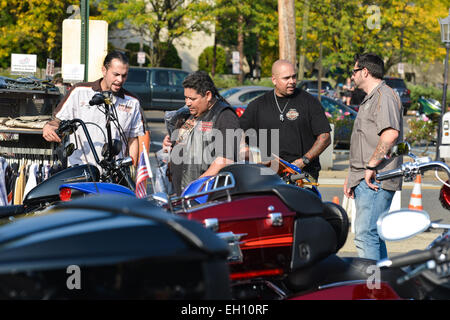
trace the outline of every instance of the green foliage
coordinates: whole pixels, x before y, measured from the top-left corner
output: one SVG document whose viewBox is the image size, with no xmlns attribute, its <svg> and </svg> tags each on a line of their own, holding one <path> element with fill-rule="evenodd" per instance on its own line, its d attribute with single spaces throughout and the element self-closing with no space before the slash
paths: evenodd
<svg viewBox="0 0 450 320">
<path fill-rule="evenodd" d="M 135 66 L 139 65 L 137 61 L 137 54 L 140 50 L 140 44 L 138 43 L 127 43 L 125 47 L 125 48 L 127 51 L 127 55 L 129 59 L 130 63 L 131 66 Z M 143 45 L 143 51 L 146 52 L 150 52 L 150 47 L 147 45 Z M 148 59 L 145 60 L 148 61 Z"/>
<path fill-rule="evenodd" d="M 176 49 L 173 44 L 165 42 L 163 42 L 159 45 L 161 45 L 163 49 L 166 53 L 164 57 L 162 57 L 160 65 L 161 67 L 180 68 L 181 68 L 182 64 L 182 62 L 180 58 Z"/>
<path fill-rule="evenodd" d="M 214 46 L 206 47 L 201 54 L 198 59 L 198 69 L 210 73 L 212 68 L 213 58 L 213 54 Z M 220 46 L 216 46 L 216 66 L 215 70 L 216 74 L 224 74 L 229 72 L 227 65 L 227 59 L 225 50 Z"/>
<path fill-rule="evenodd" d="M 238 29 L 241 27 L 244 39 L 244 54 L 250 68 L 250 75 L 255 67 L 261 67 L 261 76 L 270 76 L 272 63 L 278 58 L 278 27 L 277 2 L 269 0 L 261 0 L 257 1 L 247 0 L 217 0 L 211 17 L 216 21 L 216 41 L 224 47 L 237 49 L 238 41 Z M 239 16 L 243 17 L 243 24 L 238 24 Z"/>
<path fill-rule="evenodd" d="M 359 1 L 361 0 L 322 0 L 316 1 L 308 0 L 296 1 L 297 34 L 301 35 L 304 9 L 306 1 L 310 3 L 309 19 L 306 39 L 299 39 L 299 45 L 305 49 L 307 59 L 310 63 L 310 72 L 317 67 L 319 42 L 323 44 L 323 66 L 333 71 L 338 69 L 347 70 L 344 78 L 349 75 L 348 71 L 353 64 L 353 58 L 356 53 L 373 52 L 382 56 L 385 60 L 385 71 L 399 62 L 430 62 L 444 57 L 444 51 L 440 44 L 440 34 L 437 18 L 445 16 L 448 11 L 448 1 L 440 0 L 420 0 L 412 2 L 400 0 Z"/>
<path fill-rule="evenodd" d="M 152 66 L 178 66 L 177 55 L 174 54 L 172 45 L 176 39 L 185 38 L 189 38 L 193 32 L 201 31 L 210 32 L 209 17 L 208 13 L 212 10 L 211 5 L 205 0 L 191 0 L 187 2 L 175 0 L 154 0 L 150 1 L 146 0 L 98 0 L 98 7 L 100 14 L 98 17 L 105 20 L 114 28 L 128 30 L 143 37 L 148 42 L 152 41 L 154 49 L 153 54 L 146 55 Z"/>
<path fill-rule="evenodd" d="M 432 140 L 436 138 L 436 134 L 438 122 L 432 120 L 425 116 L 421 117 L 408 119 L 408 124 L 409 130 L 405 136 L 405 140 L 412 145 L 421 144 L 425 143 L 427 148 L 424 152 L 426 152 L 428 147 L 432 141 Z"/>
<path fill-rule="evenodd" d="M 411 109 L 413 110 L 417 110 L 418 108 L 418 99 L 422 96 L 426 98 L 432 98 L 442 103 L 443 91 L 442 89 L 433 86 L 429 86 L 417 85 L 407 84 L 407 88 L 411 91 L 410 97 L 411 95 Z M 447 102 L 450 103 L 450 90 L 448 90 L 447 93 Z"/>
<path fill-rule="evenodd" d="M 216 74 L 213 78 L 213 80 L 217 88 L 224 89 L 233 87 L 240 86 L 240 85 L 236 76 L 235 75 L 223 74 Z M 261 80 L 245 79 L 244 81 L 244 85 L 254 85 L 272 87 L 273 85 L 271 79 L 272 78 L 261 78 Z"/>
<path fill-rule="evenodd" d="M 78 0 L 30 0 L 26 1 L 20 0 L 2 0 L 0 3 L 0 67 L 6 68 L 10 66 L 10 53 L 37 54 L 37 66 L 41 68 L 46 66 L 46 59 L 51 58 L 55 60 L 58 67 L 61 59 L 62 37 L 62 20 L 70 16 L 66 12 L 67 8 L 72 4 L 79 4 Z"/>
<path fill-rule="evenodd" d="M 158 66 L 163 67 L 177 68 L 181 68 L 182 62 L 175 47 L 171 44 L 165 42 L 161 42 L 160 46 L 167 54 L 163 57 Z M 140 50 L 140 43 L 128 43 L 125 47 L 128 53 L 127 53 L 130 60 L 130 65 L 138 65 L 137 60 L 137 54 Z M 148 55 L 146 56 L 151 56 L 151 50 L 149 46 L 143 44 L 143 51 Z M 151 67 L 153 66 L 150 60 L 146 58 L 146 66 Z M 152 54 L 156 54 L 155 50 Z"/>
</svg>

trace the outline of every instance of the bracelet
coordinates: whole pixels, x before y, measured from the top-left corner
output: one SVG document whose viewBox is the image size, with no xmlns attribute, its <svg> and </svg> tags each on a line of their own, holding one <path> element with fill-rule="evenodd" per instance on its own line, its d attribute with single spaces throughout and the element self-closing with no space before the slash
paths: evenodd
<svg viewBox="0 0 450 320">
<path fill-rule="evenodd" d="M 372 167 L 368 165 L 367 166 L 366 164 L 365 169 L 372 170 L 376 171 L 377 170 L 376 167 Z"/>
</svg>

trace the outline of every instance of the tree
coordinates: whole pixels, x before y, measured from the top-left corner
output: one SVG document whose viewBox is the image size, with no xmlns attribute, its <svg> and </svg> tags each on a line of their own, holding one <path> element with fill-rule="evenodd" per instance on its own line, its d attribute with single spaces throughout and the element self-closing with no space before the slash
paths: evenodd
<svg viewBox="0 0 450 320">
<path fill-rule="evenodd" d="M 241 58 L 245 57 L 250 67 L 250 73 L 255 68 L 261 68 L 263 75 L 270 72 L 272 63 L 278 58 L 278 27 L 277 2 L 266 0 L 253 1 L 249 0 L 217 0 L 213 11 L 212 16 L 217 19 L 216 28 L 216 33 L 217 43 L 226 48 L 235 47 L 237 49 L 240 43 L 244 54 L 241 54 Z M 238 30 L 241 30 L 241 36 L 238 36 Z"/>
<path fill-rule="evenodd" d="M 349 70 L 353 63 L 353 58 L 356 53 L 369 52 L 377 53 L 384 58 L 386 72 L 394 65 L 401 61 L 414 63 L 421 62 L 431 62 L 444 55 L 444 51 L 439 45 L 439 26 L 437 18 L 446 14 L 447 10 L 445 0 L 418 0 L 411 2 L 400 0 L 384 0 L 372 1 L 348 0 L 344 1 L 336 0 L 318 0 L 310 1 L 307 39 L 302 40 L 302 45 L 306 46 L 306 57 L 312 64 L 310 72 L 314 68 L 318 58 L 318 42 L 322 42 L 324 58 L 323 65 L 332 71 L 341 70 Z M 296 2 L 297 16 L 297 33 L 301 33 L 303 12 L 306 0 Z"/>
<path fill-rule="evenodd" d="M 62 32 L 62 21 L 70 16 L 66 11 L 71 4 L 76 4 L 80 1 L 74 0 L 30 0 L 26 1 L 18 0 L 9 0 L 0 2 L 0 34 L 0 66 L 4 68 L 10 66 L 10 53 L 37 54 L 37 63 L 38 67 L 42 68 L 46 66 L 46 58 L 53 58 L 58 66 L 61 60 Z"/>
<path fill-rule="evenodd" d="M 193 32 L 200 31 L 209 32 L 208 17 L 208 12 L 212 9 L 206 0 L 192 0 L 188 2 L 180 0 L 100 0 L 98 6 L 100 13 L 99 17 L 108 21 L 111 25 L 120 29 L 128 30 L 132 34 L 143 37 L 147 43 L 153 43 L 153 53 L 146 52 L 147 57 L 153 66 L 160 66 L 174 40 L 183 37 L 189 37 Z M 168 45 L 163 45 L 164 41 Z"/>
<path fill-rule="evenodd" d="M 198 62 L 199 69 L 207 72 L 211 72 L 212 67 L 213 63 L 213 47 L 206 47 L 202 53 L 199 57 Z M 226 56 L 226 51 L 220 46 L 216 46 L 216 65 L 215 70 L 216 74 L 224 74 L 228 72 Z"/>
</svg>

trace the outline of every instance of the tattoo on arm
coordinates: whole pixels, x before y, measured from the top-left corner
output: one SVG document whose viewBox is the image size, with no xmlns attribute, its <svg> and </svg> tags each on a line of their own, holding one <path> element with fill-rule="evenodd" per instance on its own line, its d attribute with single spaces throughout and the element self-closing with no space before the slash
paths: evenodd
<svg viewBox="0 0 450 320">
<path fill-rule="evenodd" d="M 316 139 L 316 140 L 311 148 L 311 149 L 304 155 L 310 159 L 313 159 L 317 157 L 329 146 L 331 142 L 330 133 L 321 133 Z"/>
<path fill-rule="evenodd" d="M 377 164 L 384 159 L 385 155 L 387 155 L 389 151 L 393 145 L 393 143 L 391 143 L 384 141 L 380 139 L 380 140 L 369 162 L 370 163 L 374 162 L 375 160 Z"/>
</svg>

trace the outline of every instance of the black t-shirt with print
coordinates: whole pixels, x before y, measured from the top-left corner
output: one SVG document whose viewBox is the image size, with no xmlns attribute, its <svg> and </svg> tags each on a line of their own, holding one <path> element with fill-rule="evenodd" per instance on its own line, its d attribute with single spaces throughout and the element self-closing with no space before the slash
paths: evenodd
<svg viewBox="0 0 450 320">
<path fill-rule="evenodd" d="M 286 98 L 281 98 L 277 97 L 279 107 L 283 112 L 284 121 L 280 121 L 280 112 L 275 102 L 274 90 L 270 91 L 250 103 L 239 120 L 241 128 L 245 131 L 252 128 L 256 130 L 267 129 L 266 139 L 267 143 L 258 138 L 258 145 L 261 150 L 263 158 L 268 159 L 272 152 L 276 154 L 276 147 L 272 149 L 271 144 L 277 143 L 277 141 L 271 141 L 271 130 L 275 129 L 279 129 L 279 156 L 286 161 L 291 162 L 302 157 L 313 145 L 318 135 L 331 131 L 330 126 L 320 102 L 313 96 L 301 89 L 296 89 L 290 97 Z M 317 177 L 320 170 L 319 158 L 316 158 L 304 169 L 314 177 Z"/>
</svg>

